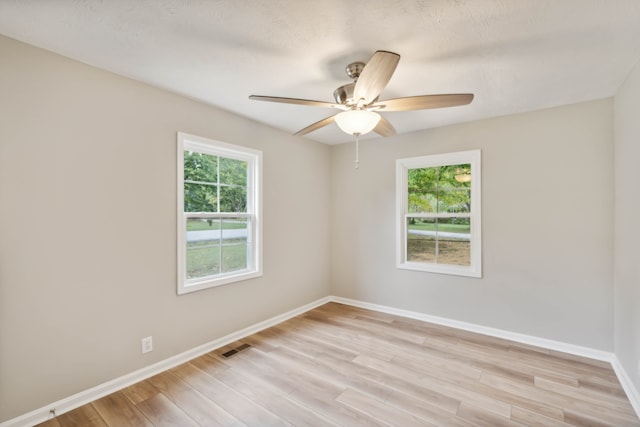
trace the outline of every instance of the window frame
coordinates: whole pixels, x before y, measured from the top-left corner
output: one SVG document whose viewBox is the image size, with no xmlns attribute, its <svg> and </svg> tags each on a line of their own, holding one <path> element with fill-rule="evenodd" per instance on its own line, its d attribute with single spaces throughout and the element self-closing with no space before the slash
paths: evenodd
<svg viewBox="0 0 640 427">
<path fill-rule="evenodd" d="M 396 268 L 401 269 L 482 278 L 481 208 L 481 150 L 474 150 L 396 159 Z M 469 217 L 470 221 L 470 266 L 463 266 L 411 261 L 407 261 L 407 223 L 408 218 L 422 216 L 408 213 L 408 170 L 411 169 L 453 165 L 471 163 L 471 205 Z M 455 216 L 461 215 L 443 214 L 440 217 Z"/>
<path fill-rule="evenodd" d="M 184 133 L 178 131 L 177 136 L 177 291 L 178 295 L 224 285 L 257 277 L 262 276 L 262 223 L 261 219 L 262 205 L 262 152 L 258 150 Z M 184 213 L 184 150 L 189 150 L 209 155 L 247 161 L 247 201 L 246 212 L 238 213 L 210 213 L 206 212 L 194 213 Z M 244 217 L 250 222 L 249 232 L 251 265 L 246 269 L 193 279 L 186 279 L 187 232 L 186 227 L 188 218 L 205 218 L 220 219 Z"/>
</svg>

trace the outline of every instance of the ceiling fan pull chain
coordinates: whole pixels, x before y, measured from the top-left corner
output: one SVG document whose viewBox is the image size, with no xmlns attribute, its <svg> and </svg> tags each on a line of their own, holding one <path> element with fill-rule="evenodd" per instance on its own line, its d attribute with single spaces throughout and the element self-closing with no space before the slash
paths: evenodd
<svg viewBox="0 0 640 427">
<path fill-rule="evenodd" d="M 357 170 L 359 166 L 359 133 L 355 133 L 356 139 L 355 147 L 356 151 L 355 156 L 355 169 Z"/>
</svg>

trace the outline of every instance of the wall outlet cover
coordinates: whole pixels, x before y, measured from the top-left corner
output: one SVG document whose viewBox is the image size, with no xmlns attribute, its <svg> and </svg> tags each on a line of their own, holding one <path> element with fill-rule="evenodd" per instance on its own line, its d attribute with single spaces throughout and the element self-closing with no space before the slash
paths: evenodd
<svg viewBox="0 0 640 427">
<path fill-rule="evenodd" d="M 142 354 L 144 354 L 152 351 L 153 350 L 152 337 L 150 337 L 152 336 L 146 337 L 141 340 L 141 346 Z"/>
</svg>

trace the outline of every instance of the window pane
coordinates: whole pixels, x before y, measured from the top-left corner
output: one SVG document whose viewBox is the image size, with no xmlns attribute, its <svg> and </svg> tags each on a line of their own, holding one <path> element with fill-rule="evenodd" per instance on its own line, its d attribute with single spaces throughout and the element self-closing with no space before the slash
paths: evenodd
<svg viewBox="0 0 640 427">
<path fill-rule="evenodd" d="M 471 180 L 471 163 L 442 166 L 439 169 L 439 188 L 443 189 L 460 188 L 469 188 Z"/>
<path fill-rule="evenodd" d="M 408 218 L 407 223 L 407 261 L 420 262 L 427 262 L 441 264 L 469 266 L 471 258 L 470 249 L 470 218 Z"/>
<path fill-rule="evenodd" d="M 211 235 L 210 230 L 219 230 L 221 226 L 220 219 L 216 219 L 188 218 L 187 223 L 187 240 L 193 240 L 200 239 L 204 236 Z M 193 231 L 203 231 L 206 233 L 189 233 Z"/>
<path fill-rule="evenodd" d="M 218 157 L 216 156 L 185 150 L 184 153 L 184 180 L 189 181 L 213 183 L 218 183 L 217 176 Z"/>
<path fill-rule="evenodd" d="M 407 246 L 406 251 L 407 257 L 407 261 L 416 262 L 425 262 L 434 263 L 436 260 L 436 220 L 431 218 L 427 219 L 409 218 L 407 221 Z"/>
<path fill-rule="evenodd" d="M 222 219 L 221 222 L 222 232 L 222 236 L 223 240 L 234 239 L 239 238 L 246 239 L 248 234 L 249 220 L 245 218 L 231 218 L 227 219 Z"/>
<path fill-rule="evenodd" d="M 407 179 L 408 213 L 447 212 L 468 212 L 471 204 L 470 195 L 471 164 L 459 164 L 454 165 L 409 169 Z"/>
<path fill-rule="evenodd" d="M 440 189 L 438 194 L 437 213 L 449 213 L 470 212 L 471 201 L 470 198 L 470 188 L 451 188 L 447 189 Z"/>
<path fill-rule="evenodd" d="M 247 212 L 247 191 L 245 187 L 225 186 L 221 186 L 220 191 L 220 212 L 240 212 L 244 213 Z"/>
<path fill-rule="evenodd" d="M 458 164 L 439 167 L 438 174 L 438 190 L 437 194 L 438 200 L 438 212 L 445 212 L 449 213 L 462 212 L 469 212 L 471 204 L 471 164 Z"/>
<path fill-rule="evenodd" d="M 221 157 L 220 160 L 220 183 L 223 184 L 234 185 L 246 187 L 247 183 L 247 162 L 245 161 Z"/>
<path fill-rule="evenodd" d="M 215 275 L 220 273 L 220 233 L 221 221 L 217 219 L 195 219 L 191 218 L 187 220 L 187 230 L 186 235 L 187 245 L 186 262 L 187 266 L 186 271 L 186 278 L 190 279 L 208 276 Z"/>
<path fill-rule="evenodd" d="M 217 199 L 218 201 L 217 190 L 217 185 L 210 185 L 189 183 L 185 182 L 184 185 L 184 212 L 218 212 Z"/>
<path fill-rule="evenodd" d="M 409 213 L 428 212 L 436 212 L 436 200 L 437 176 L 438 172 L 437 168 L 418 168 L 408 170 L 408 209 Z"/>
<path fill-rule="evenodd" d="M 438 252 L 437 263 L 442 264 L 469 266 L 471 261 L 470 244 L 470 218 L 438 218 L 436 228 L 437 228 Z"/>
<path fill-rule="evenodd" d="M 247 269 L 249 267 L 248 263 L 249 241 L 249 225 L 247 219 L 224 219 L 222 222 L 222 273 Z"/>
</svg>

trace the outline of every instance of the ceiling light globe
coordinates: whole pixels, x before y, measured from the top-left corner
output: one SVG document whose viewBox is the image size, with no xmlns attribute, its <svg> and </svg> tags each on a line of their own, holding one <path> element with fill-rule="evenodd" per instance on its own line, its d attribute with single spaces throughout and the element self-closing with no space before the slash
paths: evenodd
<svg viewBox="0 0 640 427">
<path fill-rule="evenodd" d="M 375 112 L 366 110 L 349 110 L 340 113 L 335 116 L 335 121 L 343 132 L 352 135 L 363 135 L 373 130 L 377 125 L 381 118 L 379 114 Z"/>
</svg>

